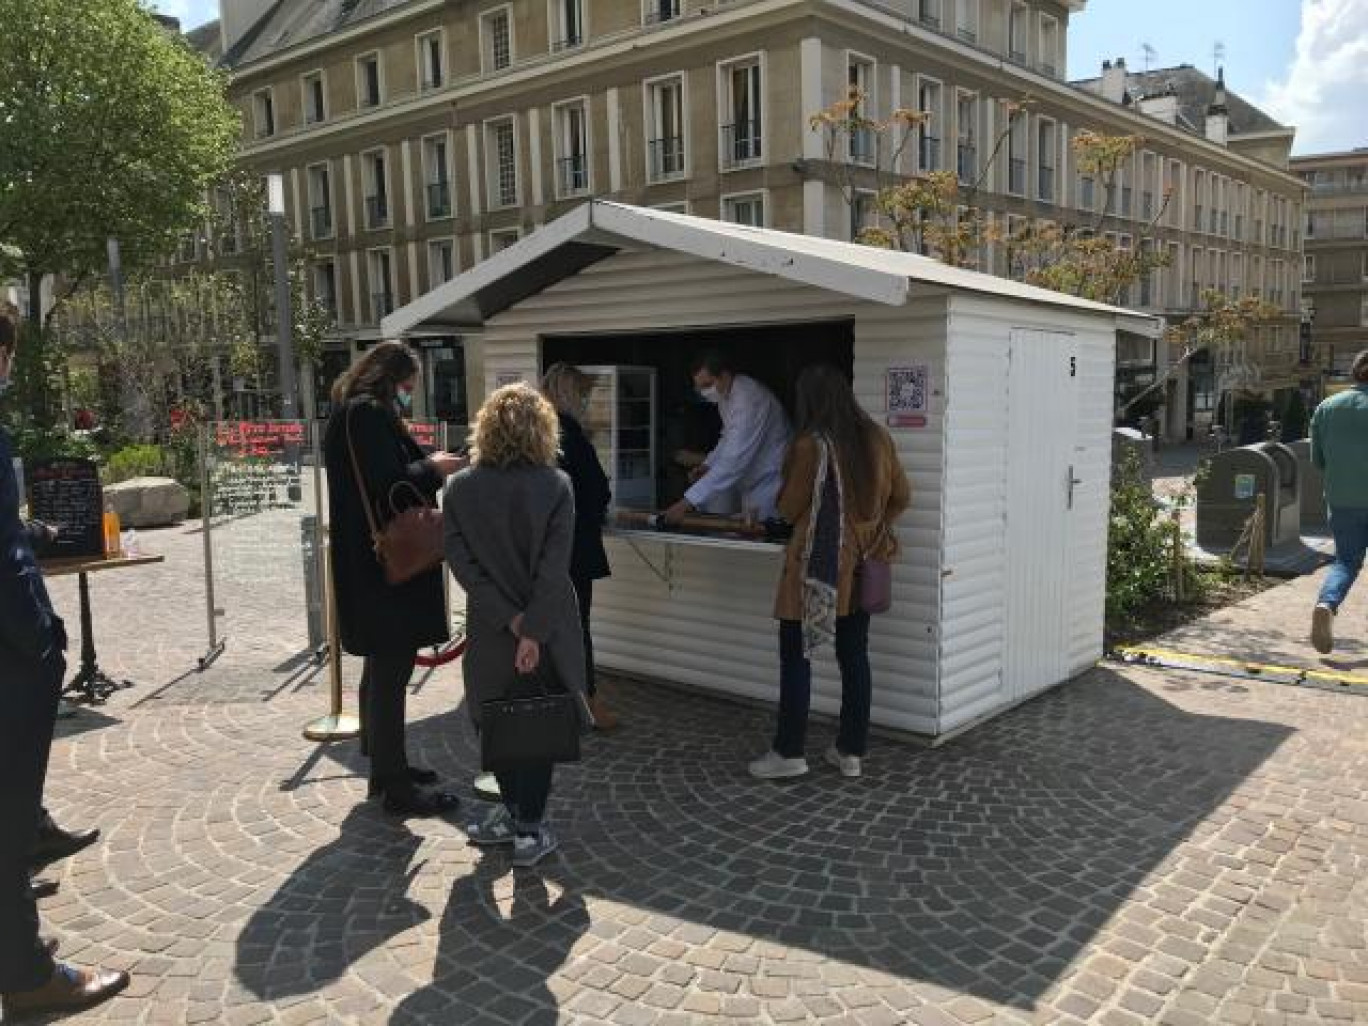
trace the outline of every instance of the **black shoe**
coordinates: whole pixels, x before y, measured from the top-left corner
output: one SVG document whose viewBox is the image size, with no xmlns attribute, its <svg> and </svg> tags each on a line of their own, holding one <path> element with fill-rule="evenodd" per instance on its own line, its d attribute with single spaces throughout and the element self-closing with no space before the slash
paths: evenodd
<svg viewBox="0 0 1368 1026">
<path fill-rule="evenodd" d="M 405 782 L 396 787 L 379 787 L 379 793 L 383 795 L 383 805 L 386 812 L 392 815 L 422 817 L 434 816 L 454 811 L 459 808 L 459 799 L 454 795 L 443 792 L 422 792 L 409 783 Z"/>
<path fill-rule="evenodd" d="M 35 901 L 50 897 L 58 893 L 59 885 L 55 880 L 43 878 L 45 879 L 31 879 L 30 884 L 32 896 Z"/>
<path fill-rule="evenodd" d="M 412 784 L 427 786 L 437 783 L 439 776 L 435 771 L 429 769 L 417 767 L 407 767 L 407 778 Z M 378 780 L 372 777 L 368 784 L 367 798 L 377 797 L 383 790 L 383 784 Z"/>
<path fill-rule="evenodd" d="M 37 840 L 31 858 L 31 864 L 34 869 L 40 869 L 52 863 L 69 857 L 97 842 L 100 835 L 99 829 L 74 832 L 65 830 L 50 821 L 40 827 Z"/>
</svg>

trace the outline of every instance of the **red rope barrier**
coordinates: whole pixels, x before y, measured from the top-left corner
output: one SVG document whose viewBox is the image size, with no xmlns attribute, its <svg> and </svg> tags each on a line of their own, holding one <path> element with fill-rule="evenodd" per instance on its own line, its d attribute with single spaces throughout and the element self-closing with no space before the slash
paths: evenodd
<svg viewBox="0 0 1368 1026">
<path fill-rule="evenodd" d="M 419 667 L 431 668 L 442 666 L 452 662 L 461 657 L 466 649 L 469 641 L 463 636 L 448 643 L 444 647 L 432 649 L 430 654 L 419 653 L 415 660 L 415 665 Z"/>
</svg>

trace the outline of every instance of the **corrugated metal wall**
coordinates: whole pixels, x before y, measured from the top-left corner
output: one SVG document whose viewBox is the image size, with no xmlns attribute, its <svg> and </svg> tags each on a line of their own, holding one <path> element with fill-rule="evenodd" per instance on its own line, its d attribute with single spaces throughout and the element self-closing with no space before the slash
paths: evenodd
<svg viewBox="0 0 1368 1026">
<path fill-rule="evenodd" d="M 885 411 L 885 368 L 925 362 L 931 369 L 931 414 L 925 427 L 894 432 L 913 486 L 913 506 L 898 528 L 904 553 L 895 573 L 895 608 L 873 624 L 871 651 L 875 679 L 874 720 L 877 724 L 931 735 L 936 729 L 942 496 L 945 300 L 936 296 L 899 309 L 850 302 L 817 289 L 671 253 L 645 252 L 620 254 L 542 292 L 488 322 L 482 341 L 486 387 L 516 375 L 534 381 L 539 364 L 538 336 L 546 334 L 856 318 L 856 390 L 871 412 Z M 769 701 L 777 697 L 776 626 L 771 613 L 780 555 L 644 543 L 640 547 L 655 569 L 623 542 L 609 542 L 614 577 L 596 586 L 594 615 L 596 654 L 604 667 Z M 831 713 L 839 708 L 840 682 L 832 658 L 824 655 L 814 666 L 813 707 Z"/>
</svg>

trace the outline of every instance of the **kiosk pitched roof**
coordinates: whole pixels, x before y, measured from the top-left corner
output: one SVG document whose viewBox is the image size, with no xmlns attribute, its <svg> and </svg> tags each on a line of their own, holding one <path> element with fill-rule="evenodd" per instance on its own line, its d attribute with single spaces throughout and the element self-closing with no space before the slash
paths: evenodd
<svg viewBox="0 0 1368 1026">
<path fill-rule="evenodd" d="M 893 306 L 905 305 L 920 288 L 961 290 L 1113 316 L 1120 328 L 1148 336 L 1158 335 L 1159 320 L 1145 314 L 942 263 L 919 255 L 594 199 L 382 319 L 382 335 L 392 339 L 419 328 L 470 329 L 536 293 L 619 251 L 646 248 L 669 250 L 799 282 L 862 300 Z"/>
</svg>

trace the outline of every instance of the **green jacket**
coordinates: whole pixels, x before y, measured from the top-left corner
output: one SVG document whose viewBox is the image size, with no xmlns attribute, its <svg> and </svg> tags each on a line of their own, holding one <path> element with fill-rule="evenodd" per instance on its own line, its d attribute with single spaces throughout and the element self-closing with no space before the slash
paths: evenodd
<svg viewBox="0 0 1368 1026">
<path fill-rule="evenodd" d="M 1368 509 L 1368 385 L 1359 385 L 1322 401 L 1313 416 L 1311 426 L 1311 443 L 1312 461 L 1324 472 L 1326 501 L 1330 507 Z"/>
</svg>

